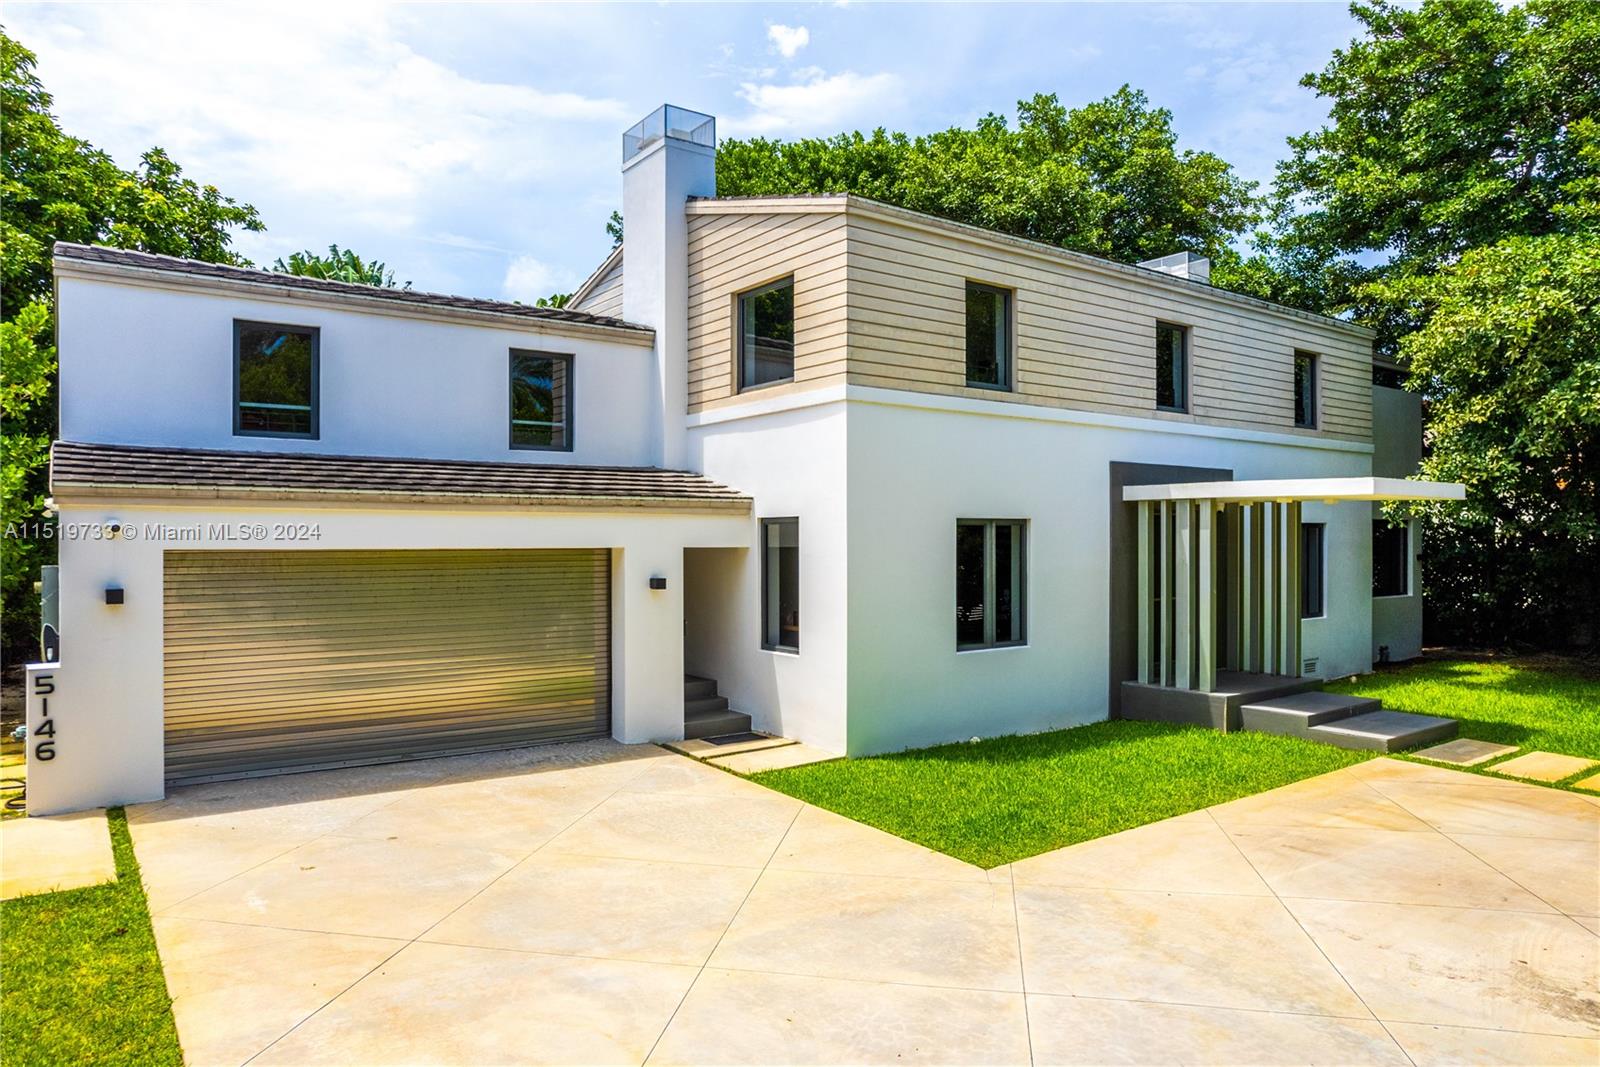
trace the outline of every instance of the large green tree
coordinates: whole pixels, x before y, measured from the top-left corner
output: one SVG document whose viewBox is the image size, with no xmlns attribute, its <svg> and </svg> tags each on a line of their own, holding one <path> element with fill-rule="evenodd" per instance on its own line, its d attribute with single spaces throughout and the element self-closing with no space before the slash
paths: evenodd
<svg viewBox="0 0 1600 1067">
<path fill-rule="evenodd" d="M 35 74 L 35 54 L 0 30 L 0 278 L 0 375 L 0 416 L 4 421 L 4 440 L 0 455 L 0 506 L 8 534 L 0 543 L 0 643 L 8 660 L 37 653 L 38 606 L 32 588 L 40 566 L 54 560 L 54 541 L 31 536 L 32 524 L 43 518 L 47 486 L 46 457 L 55 429 L 55 353 L 51 344 L 51 248 L 56 241 L 96 243 L 218 262 L 244 263 L 229 247 L 235 229 L 263 229 L 255 209 L 183 176 L 181 168 L 158 147 L 147 151 L 133 170 L 122 169 L 105 153 L 63 131 L 51 113 L 52 99 Z"/>
<path fill-rule="evenodd" d="M 411 289 L 411 282 L 397 283 L 393 271 L 388 269 L 384 262 L 363 258 L 353 250 L 330 243 L 326 256 L 307 250 L 293 253 L 286 260 L 281 257 L 276 260 L 272 269 L 279 272 L 300 276 L 387 288 Z"/>
<path fill-rule="evenodd" d="M 1378 2 L 1351 7 L 1364 33 L 1303 82 L 1330 102 L 1329 124 L 1294 139 L 1277 178 L 1274 245 L 1280 266 L 1323 295 L 1326 307 L 1377 327 L 1380 351 L 1399 356 L 1426 403 L 1428 475 L 1465 482 L 1471 495 L 1465 508 L 1425 508 L 1425 572 L 1433 639 L 1477 643 L 1591 644 L 1594 640 L 1600 516 L 1600 386 L 1596 192 L 1600 185 L 1600 4 L 1544 0 L 1505 8 L 1487 0 L 1430 0 L 1417 7 Z"/>
<path fill-rule="evenodd" d="M 970 128 L 954 128 L 917 138 L 884 130 L 787 141 L 760 138 L 726 140 L 717 149 L 718 192 L 721 196 L 850 193 L 1064 247 L 1129 262 L 1186 250 L 1213 257 L 1225 270 L 1241 261 L 1232 243 L 1258 220 L 1255 188 L 1215 154 L 1179 148 L 1169 111 L 1152 107 L 1143 93 L 1125 86 L 1105 99 L 1069 110 L 1053 95 L 1039 95 L 1019 103 L 1016 123 L 992 113 Z"/>
</svg>

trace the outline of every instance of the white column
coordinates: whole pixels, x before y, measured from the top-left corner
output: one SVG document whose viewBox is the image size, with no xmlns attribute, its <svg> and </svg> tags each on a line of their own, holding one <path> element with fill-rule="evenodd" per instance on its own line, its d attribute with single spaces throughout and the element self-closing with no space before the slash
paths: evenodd
<svg viewBox="0 0 1600 1067">
<path fill-rule="evenodd" d="M 1214 500 L 1206 499 L 1198 502 L 1196 518 L 1198 563 L 1196 585 L 1196 655 L 1195 687 L 1203 692 L 1215 689 L 1216 657 L 1216 627 L 1215 528 L 1216 504 Z"/>
<path fill-rule="evenodd" d="M 1137 681 L 1148 684 L 1151 680 L 1152 638 L 1153 554 L 1151 541 L 1152 535 L 1152 501 L 1140 501 L 1137 506 L 1138 567 L 1137 582 L 1138 607 L 1137 612 Z"/>
<path fill-rule="evenodd" d="M 1173 575 L 1175 503 L 1168 501 L 1160 504 L 1160 527 L 1158 535 L 1158 548 L 1160 557 L 1159 634 L 1160 657 L 1159 684 L 1169 686 L 1176 684 L 1173 660 L 1173 606 L 1174 602 Z"/>
<path fill-rule="evenodd" d="M 1194 635 L 1196 609 L 1194 583 L 1194 507 L 1191 501 L 1178 501 L 1176 507 L 1176 530 L 1174 566 L 1174 684 L 1181 688 L 1194 688 Z"/>
</svg>

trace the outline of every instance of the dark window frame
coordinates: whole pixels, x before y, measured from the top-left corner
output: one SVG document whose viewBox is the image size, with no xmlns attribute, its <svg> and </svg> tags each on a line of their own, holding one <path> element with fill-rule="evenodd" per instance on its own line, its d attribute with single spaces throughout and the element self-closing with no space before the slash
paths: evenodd
<svg viewBox="0 0 1600 1067">
<path fill-rule="evenodd" d="M 240 436 L 306 440 L 320 440 L 320 326 L 270 322 L 258 320 L 234 319 L 232 333 L 233 404 L 232 409 L 233 436 Z M 309 404 L 310 427 L 308 432 L 278 431 L 247 429 L 243 427 L 241 416 L 241 333 L 248 327 L 310 334 L 311 358 Z"/>
<path fill-rule="evenodd" d="M 800 627 L 798 619 L 800 596 L 800 569 L 799 562 L 800 540 L 800 519 L 796 516 L 778 516 L 761 519 L 759 523 L 759 544 L 761 576 L 761 612 L 760 616 L 761 646 L 762 650 L 794 655 L 798 655 L 800 651 Z M 794 528 L 796 557 L 794 598 L 797 614 L 797 620 L 794 632 L 794 643 L 790 645 L 782 643 L 782 625 L 779 621 L 777 640 L 773 639 L 768 627 L 769 614 L 771 609 L 772 581 L 768 543 L 768 528 L 791 524 Z"/>
<path fill-rule="evenodd" d="M 778 278 L 734 294 L 734 368 L 736 392 L 747 392 L 791 383 L 795 380 L 792 347 L 789 376 L 768 381 L 752 383 L 746 381 L 745 351 L 746 337 L 745 320 L 746 300 L 787 286 L 792 291 L 795 286 L 795 277 L 792 272 Z M 791 333 L 794 329 L 794 315 L 793 298 L 791 295 Z M 796 342 L 792 338 L 791 347 Z"/>
<path fill-rule="evenodd" d="M 974 290 L 1001 297 L 1003 301 L 1003 343 L 1000 355 L 999 383 L 976 382 L 971 375 L 970 338 L 964 339 L 964 383 L 967 387 L 999 392 L 1015 391 L 1016 313 L 1015 289 L 966 278 L 964 285 L 963 323 L 966 324 L 966 301 Z"/>
<path fill-rule="evenodd" d="M 1160 380 L 1158 375 L 1156 383 L 1156 411 L 1175 414 L 1189 414 L 1191 409 L 1192 331 L 1188 325 L 1158 319 L 1155 324 L 1156 330 L 1156 366 L 1159 371 L 1160 343 L 1161 330 L 1168 329 L 1176 331 L 1180 339 L 1180 356 L 1182 363 L 1181 373 L 1178 377 L 1177 385 L 1181 392 L 1175 405 L 1165 405 L 1160 402 Z"/>
<path fill-rule="evenodd" d="M 1327 618 L 1327 524 L 1323 522 L 1303 522 L 1301 526 L 1299 607 L 1301 620 Z M 1309 565 L 1306 553 L 1308 532 L 1315 529 L 1317 549 L 1314 572 Z M 1315 599 L 1315 611 L 1310 610 L 1312 605 L 1307 602 Z"/>
<path fill-rule="evenodd" d="M 508 448 L 515 451 L 569 452 L 574 451 L 575 407 L 575 358 L 574 354 L 532 349 L 510 348 L 508 352 L 507 380 Z M 563 445 L 546 445 L 534 443 L 519 443 L 516 439 L 515 414 L 515 386 L 517 379 L 516 368 L 519 357 L 546 359 L 565 363 L 565 393 L 562 413 Z"/>
<path fill-rule="evenodd" d="M 1321 359 L 1318 353 L 1308 350 L 1296 349 L 1293 354 L 1293 403 L 1296 410 L 1294 426 L 1301 429 L 1318 429 L 1320 425 L 1320 406 L 1321 392 L 1320 387 Z M 1309 396 L 1306 406 L 1308 413 L 1306 422 L 1301 420 L 1298 409 L 1300 405 L 1300 369 L 1303 360 L 1309 366 Z"/>
<path fill-rule="evenodd" d="M 1373 519 L 1373 582 L 1372 595 L 1374 599 L 1409 598 L 1414 593 L 1412 535 L 1410 521 L 1391 526 L 1385 519 Z M 1400 568 L 1401 592 L 1379 592 L 1379 542 L 1383 537 L 1397 537 L 1401 547 Z"/>
<path fill-rule="evenodd" d="M 1030 523 L 1024 519 L 987 519 L 964 518 L 956 520 L 955 541 L 957 564 L 955 579 L 959 584 L 959 554 L 962 527 L 982 528 L 984 532 L 983 567 L 984 600 L 983 609 L 984 639 L 980 642 L 962 642 L 957 622 L 956 649 L 957 653 L 1005 648 L 1019 648 L 1028 646 L 1028 606 Z M 1021 542 L 1015 548 L 1017 563 L 1017 583 L 1013 591 L 1012 612 L 1016 621 L 1017 637 L 1000 640 L 996 632 L 998 577 L 995 572 L 996 540 L 995 529 L 1000 526 L 1015 527 Z M 958 587 L 955 592 L 955 616 L 960 612 L 960 592 Z"/>
</svg>

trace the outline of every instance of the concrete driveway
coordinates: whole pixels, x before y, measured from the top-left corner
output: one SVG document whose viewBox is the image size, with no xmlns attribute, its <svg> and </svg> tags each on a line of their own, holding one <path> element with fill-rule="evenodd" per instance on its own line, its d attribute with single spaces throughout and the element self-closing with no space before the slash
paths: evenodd
<svg viewBox="0 0 1600 1067">
<path fill-rule="evenodd" d="M 183 1045 L 191 1064 L 806 1063 L 1597 1063 L 1600 1043 L 1600 800 L 1386 759 L 986 872 L 653 747 L 597 743 L 185 788 L 129 813 Z"/>
</svg>

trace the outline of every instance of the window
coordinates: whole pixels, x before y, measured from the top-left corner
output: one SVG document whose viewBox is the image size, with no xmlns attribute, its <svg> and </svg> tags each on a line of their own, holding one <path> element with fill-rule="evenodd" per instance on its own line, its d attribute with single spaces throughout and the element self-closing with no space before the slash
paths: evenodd
<svg viewBox="0 0 1600 1067">
<path fill-rule="evenodd" d="M 1301 617 L 1307 619 L 1324 617 L 1325 612 L 1325 523 L 1303 523 L 1301 527 L 1300 562 L 1300 595 Z"/>
<path fill-rule="evenodd" d="M 956 633 L 958 650 L 1023 644 L 1025 640 L 1025 522 L 962 520 L 956 524 Z"/>
<path fill-rule="evenodd" d="M 513 349 L 510 354 L 510 448 L 518 449 L 568 451 L 572 449 L 572 356 Z"/>
<path fill-rule="evenodd" d="M 799 612 L 799 539 L 797 518 L 762 519 L 762 584 L 763 648 L 798 653 L 800 635 Z"/>
<path fill-rule="evenodd" d="M 1393 526 L 1381 519 L 1373 522 L 1373 597 L 1409 596 L 1410 557 L 1409 546 L 1409 530 L 1407 525 Z"/>
<path fill-rule="evenodd" d="M 317 402 L 318 390 L 319 329 L 235 320 L 234 327 L 235 396 L 234 427 L 235 435 L 314 438 L 318 436 Z"/>
<path fill-rule="evenodd" d="M 744 389 L 794 379 L 794 284 L 791 276 L 738 296 L 740 389 Z"/>
<path fill-rule="evenodd" d="M 1404 389 L 1406 381 L 1406 373 L 1397 367 L 1388 364 L 1374 363 L 1372 367 L 1372 377 L 1374 385 L 1397 389 Z"/>
<path fill-rule="evenodd" d="M 966 382 L 969 386 L 1005 390 L 1010 388 L 1011 334 L 1011 295 L 1009 291 L 969 281 L 966 285 Z"/>
<path fill-rule="evenodd" d="M 1304 428 L 1315 428 L 1317 424 L 1317 356 L 1313 353 L 1297 350 L 1294 354 L 1294 426 Z"/>
<path fill-rule="evenodd" d="M 1188 331 L 1186 327 L 1162 323 L 1156 323 L 1156 397 L 1158 410 L 1183 412 L 1188 410 L 1187 390 L 1188 370 Z"/>
</svg>

